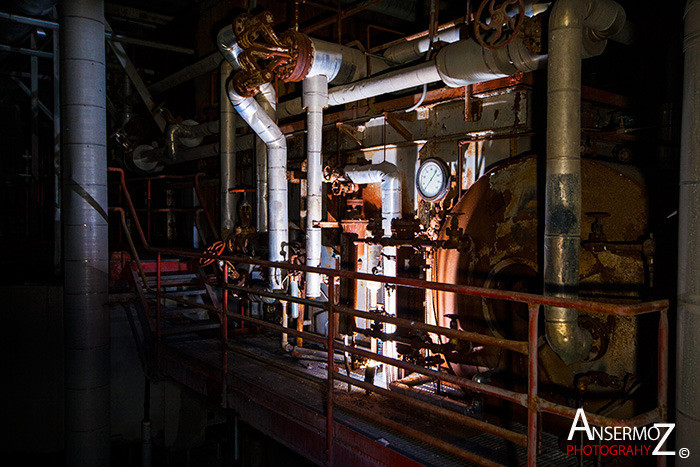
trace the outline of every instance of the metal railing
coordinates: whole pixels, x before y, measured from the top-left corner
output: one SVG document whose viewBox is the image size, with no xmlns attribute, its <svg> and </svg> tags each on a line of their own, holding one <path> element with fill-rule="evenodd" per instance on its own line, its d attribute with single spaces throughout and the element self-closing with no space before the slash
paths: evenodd
<svg viewBox="0 0 700 467">
<path fill-rule="evenodd" d="M 499 465 L 491 460 L 368 410 L 351 405 L 334 397 L 334 380 L 386 396 L 424 411 L 504 439 L 527 448 L 527 466 L 536 466 L 541 430 L 539 414 L 550 414 L 574 420 L 577 409 L 543 399 L 538 392 L 539 356 L 538 348 L 540 311 L 543 306 L 554 306 L 611 316 L 630 317 L 659 312 L 657 364 L 658 375 L 657 405 L 654 409 L 628 419 L 617 419 L 587 412 L 587 421 L 593 425 L 639 427 L 667 419 L 668 340 L 668 304 L 667 300 L 633 304 L 616 304 L 561 298 L 397 277 L 393 277 L 285 263 L 279 263 L 243 257 L 204 254 L 199 252 L 150 247 L 138 226 L 144 248 L 157 254 L 157 272 L 156 291 L 149 287 L 133 241 L 129 243 L 147 292 L 155 297 L 157 305 L 156 336 L 161 337 L 161 302 L 166 299 L 208 310 L 218 314 L 221 324 L 221 338 L 224 349 L 233 349 L 228 338 L 228 319 L 273 330 L 325 346 L 327 359 L 326 410 L 327 461 L 330 466 L 333 456 L 333 411 L 335 405 L 468 461 L 483 465 Z M 527 392 L 518 392 L 396 359 L 358 347 L 346 345 L 334 336 L 337 315 L 351 316 L 394 325 L 398 328 L 412 329 L 508 350 L 526 356 L 528 360 Z M 377 282 L 385 284 L 466 295 L 525 304 L 528 308 L 528 341 L 520 341 L 428 324 L 354 309 L 336 304 L 335 282 L 339 278 Z M 482 395 L 494 397 L 527 408 L 527 434 L 521 433 L 353 378 L 334 370 L 334 355 L 336 351 L 344 352 L 456 385 Z M 188 260 L 213 259 L 222 261 L 223 273 L 218 280 L 223 299 L 221 307 L 194 302 L 162 291 L 161 283 L 161 263 L 164 256 Z M 299 272 L 309 272 L 325 275 L 328 280 L 328 302 L 322 302 L 255 288 L 228 284 L 228 263 L 241 264 Z M 327 311 L 329 331 L 324 335 L 283 326 L 240 313 L 229 312 L 229 297 L 231 293 L 273 298 Z M 225 356 L 222 398 L 226 397 L 226 362 Z M 123 226 L 129 239 L 129 232 L 121 209 Z M 132 204 L 131 211 L 138 224 Z M 289 369 L 299 376 L 305 374 Z"/>
</svg>

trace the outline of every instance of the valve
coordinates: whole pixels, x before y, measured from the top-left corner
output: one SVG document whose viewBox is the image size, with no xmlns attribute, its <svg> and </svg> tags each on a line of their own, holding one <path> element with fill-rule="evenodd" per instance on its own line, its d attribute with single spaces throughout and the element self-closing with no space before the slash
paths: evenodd
<svg viewBox="0 0 700 467">
<path fill-rule="evenodd" d="M 237 59 L 242 69 L 233 76 L 233 87 L 238 94 L 244 97 L 252 97 L 258 92 L 261 85 L 272 82 L 277 79 L 289 82 L 301 81 L 308 73 L 312 65 L 313 59 L 313 47 L 309 38 L 305 34 L 289 29 L 278 36 L 272 29 L 274 20 L 270 12 L 265 11 L 255 16 L 245 13 L 240 15 L 234 20 L 233 27 L 239 46 L 242 50 Z"/>
<path fill-rule="evenodd" d="M 474 20 L 474 34 L 476 39 L 484 48 L 491 49 L 497 49 L 505 46 L 511 42 L 521 30 L 525 17 L 525 8 L 522 0 L 486 0 L 481 3 Z"/>
</svg>

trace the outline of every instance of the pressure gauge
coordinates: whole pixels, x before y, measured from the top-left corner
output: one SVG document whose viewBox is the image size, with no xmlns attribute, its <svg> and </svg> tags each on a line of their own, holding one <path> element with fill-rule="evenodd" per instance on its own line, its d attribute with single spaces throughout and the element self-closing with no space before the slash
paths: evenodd
<svg viewBox="0 0 700 467">
<path fill-rule="evenodd" d="M 450 175 L 448 167 L 442 160 L 435 158 L 431 158 L 423 161 L 418 169 L 416 176 L 416 183 L 417 189 L 421 197 L 426 201 L 432 202 L 437 201 L 443 198 L 449 190 Z"/>
</svg>

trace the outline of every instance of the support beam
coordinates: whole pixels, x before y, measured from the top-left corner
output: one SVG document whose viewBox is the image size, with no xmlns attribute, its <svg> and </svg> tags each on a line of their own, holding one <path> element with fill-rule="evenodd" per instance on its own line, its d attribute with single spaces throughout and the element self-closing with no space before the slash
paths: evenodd
<svg viewBox="0 0 700 467">
<path fill-rule="evenodd" d="M 157 110 L 156 105 L 152 98 L 151 94 L 138 73 L 135 67 L 127 55 L 125 49 L 121 44 L 114 42 L 109 43 L 118 60 L 131 80 L 139 95 L 154 119 L 161 132 L 165 130 L 166 122 L 162 115 Z M 105 20 L 105 27 L 107 31 L 111 32 L 111 28 Z"/>
</svg>

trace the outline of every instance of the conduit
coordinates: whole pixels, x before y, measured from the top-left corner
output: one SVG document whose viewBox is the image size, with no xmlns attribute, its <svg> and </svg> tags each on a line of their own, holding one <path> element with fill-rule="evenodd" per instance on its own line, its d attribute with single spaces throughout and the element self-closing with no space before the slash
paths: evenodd
<svg viewBox="0 0 700 467">
<path fill-rule="evenodd" d="M 65 0 L 60 6 L 61 121 L 62 125 L 64 225 L 65 252 L 64 259 L 65 405 L 66 464 L 73 466 L 102 466 L 110 463 L 110 317 L 106 306 L 108 295 L 107 151 L 104 5 L 102 0 Z"/>
<path fill-rule="evenodd" d="M 677 465 L 697 465 L 697 456 L 700 452 L 700 372 L 698 368 L 700 356 L 700 211 L 697 206 L 700 195 L 700 83 L 698 79 L 700 73 L 700 0 L 689 0 L 686 5 L 685 15 L 684 60 L 684 77 L 680 163 L 679 239 L 678 270 L 677 376 L 676 421 L 677 426 L 676 449 L 687 448 L 691 454 L 689 459 L 676 458 Z"/>
<path fill-rule="evenodd" d="M 602 53 L 606 37 L 619 31 L 625 23 L 625 11 L 613 0 L 557 0 L 550 15 L 547 105 L 547 155 L 545 203 L 544 254 L 544 291 L 546 295 L 576 299 L 578 294 L 580 245 L 581 183 L 580 141 L 581 135 L 581 57 Z M 587 359 L 592 342 L 590 333 L 578 325 L 578 310 L 555 307 L 545 307 L 546 334 L 549 345 L 567 365 Z"/>
<path fill-rule="evenodd" d="M 231 64 L 224 60 L 220 66 L 220 94 L 219 98 L 220 112 L 220 145 L 219 149 L 220 161 L 220 227 L 222 238 L 226 238 L 223 234 L 232 232 L 235 226 L 236 210 L 236 195 L 227 191 L 235 185 L 236 160 L 235 147 L 235 127 L 236 113 L 227 95 L 226 83 L 232 70 Z"/>
<path fill-rule="evenodd" d="M 382 225 L 383 237 L 387 238 L 392 236 L 391 226 L 392 220 L 401 218 L 401 182 L 400 173 L 395 165 L 388 162 L 377 164 L 359 166 L 359 165 L 348 166 L 344 168 L 345 176 L 354 183 L 360 185 L 375 183 L 381 183 L 382 219 Z M 382 274 L 389 277 L 396 277 L 397 248 L 393 246 L 384 246 L 382 250 Z M 387 315 L 396 316 L 397 310 L 396 292 L 393 288 L 384 286 L 384 310 Z M 388 357 L 398 358 L 395 341 L 388 341 L 383 343 L 382 354 Z M 388 365 L 384 369 L 387 385 L 397 379 L 397 373 L 396 368 Z M 386 324 L 386 333 L 394 333 L 397 327 L 392 324 Z"/>
<path fill-rule="evenodd" d="M 307 109 L 307 194 L 306 265 L 312 267 L 319 267 L 321 262 L 322 232 L 318 224 L 323 220 L 322 205 L 323 164 L 322 157 L 322 143 L 323 109 L 328 103 L 328 78 L 324 75 L 306 77 L 303 82 L 303 93 L 304 105 Z M 318 298 L 321 294 L 321 275 L 312 273 L 306 273 L 306 298 Z"/>
</svg>

